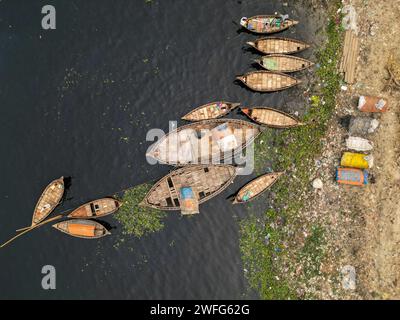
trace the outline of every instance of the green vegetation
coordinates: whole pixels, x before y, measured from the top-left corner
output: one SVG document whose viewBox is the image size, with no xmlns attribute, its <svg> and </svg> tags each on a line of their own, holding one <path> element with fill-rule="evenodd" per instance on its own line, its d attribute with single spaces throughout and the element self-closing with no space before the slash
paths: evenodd
<svg viewBox="0 0 400 320">
<path fill-rule="evenodd" d="M 286 174 L 272 187 L 275 194 L 274 208 L 257 218 L 253 214 L 240 222 L 241 241 L 240 243 L 245 271 L 251 287 L 257 289 L 262 299 L 289 299 L 298 298 L 297 289 L 312 278 L 318 275 L 321 262 L 324 256 L 324 231 L 322 227 L 309 224 L 302 216 L 302 210 L 304 206 L 304 196 L 309 188 L 314 166 L 314 158 L 321 150 L 321 140 L 326 132 L 327 124 L 331 117 L 336 103 L 336 96 L 340 86 L 341 78 L 337 70 L 342 41 L 342 30 L 339 22 L 341 18 L 337 11 L 340 6 L 340 1 L 335 1 L 336 5 L 332 5 L 329 23 L 325 31 L 327 40 L 326 44 L 317 54 L 318 63 L 319 67 L 316 72 L 316 80 L 322 85 L 313 90 L 315 94 L 310 97 L 310 102 L 303 120 L 307 125 L 281 132 L 270 129 L 265 131 L 258 140 L 255 146 L 255 164 L 257 173 L 265 172 L 265 164 L 268 160 L 274 164 L 274 169 L 279 171 L 286 170 Z M 278 218 L 285 221 L 285 226 L 276 226 Z M 301 274 L 297 277 L 297 271 L 292 269 L 296 266 L 301 266 Z M 265 238 L 269 233 L 270 240 L 266 243 Z M 264 141 L 273 141 L 272 147 Z M 304 230 L 307 230 L 307 236 L 303 239 Z"/>
<path fill-rule="evenodd" d="M 308 261 L 305 269 L 305 274 L 306 278 L 311 278 L 320 275 L 320 268 L 323 257 L 323 241 L 324 229 L 320 226 L 313 226 L 311 231 L 311 235 L 306 238 L 303 248 L 300 250 L 299 257 L 302 261 Z"/>
<path fill-rule="evenodd" d="M 123 225 L 123 234 L 132 235 L 137 237 L 141 237 L 144 235 L 161 230 L 163 227 L 162 219 L 165 217 L 166 213 L 162 211 L 139 205 L 151 187 L 151 185 L 145 184 L 141 184 L 130 189 L 124 192 L 122 199 L 123 205 L 114 217 Z"/>
</svg>

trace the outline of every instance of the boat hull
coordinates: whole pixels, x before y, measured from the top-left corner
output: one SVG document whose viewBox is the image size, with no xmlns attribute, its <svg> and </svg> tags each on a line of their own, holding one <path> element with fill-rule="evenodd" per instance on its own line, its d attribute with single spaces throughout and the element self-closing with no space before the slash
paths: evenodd
<svg viewBox="0 0 400 320">
<path fill-rule="evenodd" d="M 147 156 L 157 160 L 161 163 L 178 166 L 193 164 L 218 164 L 228 159 L 231 159 L 249 145 L 261 132 L 261 127 L 246 121 L 233 119 L 216 119 L 201 121 L 177 128 L 164 136 L 150 147 L 147 153 Z"/>
<path fill-rule="evenodd" d="M 235 167 L 228 165 L 192 165 L 180 168 L 173 171 L 158 181 L 146 195 L 141 204 L 142 205 L 161 210 L 180 210 L 181 195 L 179 191 L 185 187 L 191 187 L 196 198 L 199 204 L 206 202 L 220 193 L 227 188 L 236 176 L 237 172 Z"/>
</svg>

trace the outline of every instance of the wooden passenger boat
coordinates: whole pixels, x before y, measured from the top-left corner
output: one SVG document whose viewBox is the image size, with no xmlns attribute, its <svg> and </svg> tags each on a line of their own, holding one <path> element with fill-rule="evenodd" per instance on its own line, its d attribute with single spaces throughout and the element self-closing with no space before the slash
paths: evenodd
<svg viewBox="0 0 400 320">
<path fill-rule="evenodd" d="M 261 132 L 262 128 L 259 126 L 246 121 L 231 119 L 215 119 L 197 122 L 175 129 L 161 138 L 149 148 L 147 156 L 155 159 L 162 163 L 174 165 L 220 163 L 226 159 L 230 159 L 236 154 L 240 152 L 258 136 Z"/>
<path fill-rule="evenodd" d="M 95 239 L 103 237 L 111 234 L 104 226 L 97 222 L 92 220 L 88 220 L 72 219 L 74 220 L 69 220 L 57 223 L 53 225 L 53 227 L 69 235 L 80 238 L 89 239 Z"/>
<path fill-rule="evenodd" d="M 295 72 L 300 71 L 306 69 L 310 67 L 314 64 L 309 60 L 294 56 L 279 54 L 273 54 L 264 56 L 260 59 L 256 60 L 255 61 L 266 70 L 286 73 L 289 72 Z"/>
<path fill-rule="evenodd" d="M 236 79 L 244 83 L 248 87 L 254 91 L 263 92 L 271 92 L 283 90 L 287 89 L 301 83 L 301 81 L 293 77 L 283 73 L 274 72 L 266 71 L 254 71 L 244 74 L 246 75 L 237 76 Z"/>
<path fill-rule="evenodd" d="M 276 15 L 259 15 L 248 18 L 242 17 L 240 22 L 241 26 L 254 33 L 261 34 L 269 34 L 279 32 L 287 29 L 298 24 L 298 21 L 291 19 L 287 19 L 283 20 L 282 16 Z"/>
<path fill-rule="evenodd" d="M 247 44 L 264 54 L 291 54 L 295 53 L 300 52 L 310 47 L 311 46 L 300 40 L 286 38 L 276 37 L 266 37 L 264 38 L 260 38 L 252 42 L 247 42 Z"/>
<path fill-rule="evenodd" d="M 181 118 L 184 120 L 191 121 L 199 121 L 213 119 L 221 117 L 227 114 L 234 109 L 240 105 L 240 103 L 233 103 L 222 101 L 217 101 L 219 102 L 214 102 L 203 105 L 193 110 Z"/>
<path fill-rule="evenodd" d="M 303 124 L 299 120 L 292 116 L 279 110 L 271 108 L 265 107 L 255 107 L 253 108 L 241 108 L 241 111 L 258 124 L 265 125 L 269 127 L 278 128 L 289 128 L 298 126 Z"/>
<path fill-rule="evenodd" d="M 248 202 L 256 198 L 272 186 L 284 172 L 278 172 L 276 173 L 270 173 L 260 176 L 255 179 L 251 181 L 239 190 L 233 201 L 233 204 L 242 203 Z"/>
<path fill-rule="evenodd" d="M 190 165 L 175 170 L 158 181 L 150 190 L 143 200 L 141 205 L 163 210 L 181 210 L 181 189 L 187 187 L 191 188 L 196 200 L 200 204 L 208 200 L 217 195 L 230 185 L 237 173 L 235 167 L 228 165 Z"/>
<path fill-rule="evenodd" d="M 60 202 L 64 194 L 64 190 L 65 188 L 64 183 L 64 179 L 65 178 L 61 177 L 53 181 L 47 186 L 41 195 L 38 201 L 34 210 L 32 221 L 32 226 L 36 225 L 43 221 L 55 208 Z"/>
<path fill-rule="evenodd" d="M 71 212 L 67 217 L 72 218 L 84 219 L 99 218 L 113 213 L 117 211 L 122 204 L 121 202 L 111 197 L 103 198 L 89 202 L 79 207 Z"/>
</svg>

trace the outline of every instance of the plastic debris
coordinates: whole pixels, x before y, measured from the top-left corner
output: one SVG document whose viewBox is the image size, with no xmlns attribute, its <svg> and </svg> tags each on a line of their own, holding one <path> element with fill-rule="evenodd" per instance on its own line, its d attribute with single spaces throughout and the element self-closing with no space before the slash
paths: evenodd
<svg viewBox="0 0 400 320">
<path fill-rule="evenodd" d="M 270 234 L 268 233 L 265 237 L 264 241 L 265 245 L 268 245 L 270 242 Z"/>
<path fill-rule="evenodd" d="M 343 289 L 348 290 L 355 290 L 356 288 L 356 272 L 355 267 L 354 267 L 350 265 L 345 265 L 341 270 L 342 285 Z"/>
<path fill-rule="evenodd" d="M 343 19 L 342 20 L 342 25 L 345 30 L 353 30 L 357 35 L 358 33 L 357 18 L 357 14 L 355 8 L 351 5 L 347 5 L 342 8 Z"/>
<path fill-rule="evenodd" d="M 388 109 L 388 101 L 383 98 L 368 96 L 360 96 L 359 98 L 358 109 L 363 112 L 386 112 Z"/>
<path fill-rule="evenodd" d="M 363 169 L 373 168 L 373 161 L 374 159 L 372 155 L 368 155 L 357 153 L 348 152 L 344 152 L 341 159 L 341 166 L 348 167 Z"/>
<path fill-rule="evenodd" d="M 368 140 L 360 137 L 356 137 L 350 136 L 346 141 L 346 145 L 348 149 L 350 149 L 358 151 L 369 151 L 373 149 L 373 147 L 372 142 L 371 142 Z"/>
<path fill-rule="evenodd" d="M 350 120 L 349 127 L 349 131 L 350 135 L 366 135 L 370 133 L 372 133 L 377 129 L 379 125 L 379 121 L 375 119 L 373 119 L 369 117 L 352 117 Z"/>
<path fill-rule="evenodd" d="M 313 180 L 312 185 L 314 189 L 322 189 L 323 187 L 323 183 L 321 179 L 317 178 Z"/>
<path fill-rule="evenodd" d="M 368 171 L 354 168 L 344 168 L 338 167 L 336 173 L 336 181 L 340 184 L 342 184 L 360 186 L 368 184 Z"/>
</svg>

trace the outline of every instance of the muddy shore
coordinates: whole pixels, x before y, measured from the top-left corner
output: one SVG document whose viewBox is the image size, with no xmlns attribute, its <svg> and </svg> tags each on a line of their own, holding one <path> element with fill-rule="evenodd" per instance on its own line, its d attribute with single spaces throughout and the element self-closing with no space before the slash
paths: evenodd
<svg viewBox="0 0 400 320">
<path fill-rule="evenodd" d="M 242 239 L 241 244 L 245 265 L 245 272 L 252 286 L 258 289 L 264 299 L 398 299 L 400 295 L 400 255 L 398 250 L 400 242 L 400 175 L 398 169 L 400 158 L 399 139 L 400 127 L 398 102 L 400 91 L 393 90 L 385 91 L 388 75 L 386 68 L 390 56 L 394 54 L 400 39 L 400 24 L 396 18 L 400 13 L 400 0 L 377 2 L 358 0 L 332 2 L 326 7 L 326 1 L 312 2 L 321 12 L 328 12 L 330 22 L 324 30 L 325 46 L 317 56 L 320 68 L 316 73 L 315 85 L 310 92 L 310 104 L 317 108 L 315 117 L 305 114 L 313 121 L 326 122 L 326 126 L 315 126 L 308 132 L 293 131 L 287 134 L 283 140 L 275 137 L 277 147 L 275 151 L 282 153 L 277 162 L 287 170 L 290 182 L 277 187 L 270 195 L 275 200 L 264 216 L 242 222 Z M 357 100 L 360 95 L 382 96 L 388 99 L 390 107 L 388 112 L 371 116 L 380 122 L 379 128 L 367 137 L 375 145 L 372 153 L 375 159 L 375 165 L 370 172 L 373 177 L 370 184 L 364 187 L 339 186 L 334 180 L 335 168 L 339 165 L 342 152 L 346 151 L 345 140 L 349 135 L 345 118 L 362 115 L 357 109 Z M 355 11 L 357 33 L 361 44 L 356 66 L 356 82 L 351 85 L 345 83 L 342 75 L 338 74 L 338 64 L 342 50 L 344 31 L 341 22 L 343 15 L 342 8 L 350 5 Z M 347 268 L 353 268 L 355 275 L 354 283 L 350 287 L 343 284 L 343 271 Z M 315 178 L 322 179 L 323 189 L 314 189 L 312 183 Z M 335 45 L 336 37 L 340 40 L 340 45 Z M 333 69 L 329 69 L 331 63 L 336 64 Z M 302 156 L 301 162 L 297 157 L 299 152 Z M 332 57 L 324 60 L 324 54 Z M 291 143 L 295 145 L 291 154 Z M 333 101 L 328 100 L 333 93 Z"/>
</svg>

